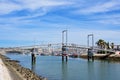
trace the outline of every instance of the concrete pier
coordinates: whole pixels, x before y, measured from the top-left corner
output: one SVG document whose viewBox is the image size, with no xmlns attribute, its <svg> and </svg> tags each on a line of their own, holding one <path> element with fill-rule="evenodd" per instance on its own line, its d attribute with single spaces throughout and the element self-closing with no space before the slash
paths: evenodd
<svg viewBox="0 0 120 80">
<path fill-rule="evenodd" d="M 94 61 L 94 57 L 93 50 L 92 49 L 88 49 L 88 55 L 87 53 L 88 62 L 91 58 L 93 62 Z"/>
<path fill-rule="evenodd" d="M 66 54 L 62 54 L 62 60 L 63 62 L 65 60 L 67 63 L 68 59 L 68 55 Z"/>
<path fill-rule="evenodd" d="M 31 59 L 33 65 L 34 64 L 36 63 L 36 56 L 33 52 L 31 55 L 31 56 L 32 61 Z"/>
</svg>

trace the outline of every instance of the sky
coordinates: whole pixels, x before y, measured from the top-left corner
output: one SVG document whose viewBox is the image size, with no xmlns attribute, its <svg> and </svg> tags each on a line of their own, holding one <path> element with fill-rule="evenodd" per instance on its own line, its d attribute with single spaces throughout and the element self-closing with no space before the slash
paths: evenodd
<svg viewBox="0 0 120 80">
<path fill-rule="evenodd" d="M 99 40 L 99 39 L 103 39 L 107 42 L 113 43 L 116 44 L 120 44 L 120 0 L 0 0 L 0 47 L 1 47 L 24 46 L 44 44 L 53 43 L 61 43 L 62 37 L 62 31 L 67 29 L 68 31 L 68 43 L 73 43 L 83 45 L 87 45 L 87 35 L 92 34 L 94 34 L 94 38 L 95 42 Z"/>
</svg>

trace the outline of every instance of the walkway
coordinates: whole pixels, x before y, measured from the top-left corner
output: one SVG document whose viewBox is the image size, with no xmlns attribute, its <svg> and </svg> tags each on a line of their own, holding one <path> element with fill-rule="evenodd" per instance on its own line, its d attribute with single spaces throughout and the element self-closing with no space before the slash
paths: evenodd
<svg viewBox="0 0 120 80">
<path fill-rule="evenodd" d="M 9 73 L 9 71 L 1 59 L 0 60 L 0 80 L 13 80 Z"/>
<path fill-rule="evenodd" d="M 16 71 L 15 70 L 12 66 L 11 67 L 8 63 L 6 66 L 2 60 L 1 58 L 0 60 L 0 80 L 26 80 Z"/>
</svg>

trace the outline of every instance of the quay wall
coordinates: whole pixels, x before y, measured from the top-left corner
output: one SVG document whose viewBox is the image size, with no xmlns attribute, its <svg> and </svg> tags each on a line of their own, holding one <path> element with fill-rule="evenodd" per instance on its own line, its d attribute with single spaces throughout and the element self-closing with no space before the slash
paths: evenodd
<svg viewBox="0 0 120 80">
<path fill-rule="evenodd" d="M 105 54 L 94 54 L 93 57 L 94 55 L 94 59 L 107 60 L 116 61 L 120 61 L 120 54 L 113 54 L 109 55 Z M 88 58 L 88 55 L 86 54 L 80 54 L 80 58 L 88 59 L 86 58 Z"/>
</svg>

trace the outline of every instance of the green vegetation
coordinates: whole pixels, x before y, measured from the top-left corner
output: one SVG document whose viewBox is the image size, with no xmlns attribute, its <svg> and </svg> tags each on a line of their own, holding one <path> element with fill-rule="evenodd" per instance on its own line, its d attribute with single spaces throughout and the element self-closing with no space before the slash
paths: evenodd
<svg viewBox="0 0 120 80">
<path fill-rule="evenodd" d="M 104 41 L 106 40 L 100 39 L 96 42 L 96 43 L 99 48 L 104 49 L 114 49 L 114 43 L 113 43 L 109 44 L 111 43 Z M 96 53 L 103 53 L 101 54 L 109 53 L 111 52 L 100 50 Z"/>
<path fill-rule="evenodd" d="M 114 44 L 113 41 L 110 45 L 110 43 L 105 41 L 106 40 L 100 39 L 96 42 L 96 43 L 99 48 L 104 49 L 114 49 Z"/>
<path fill-rule="evenodd" d="M 96 43 L 98 47 L 103 48 L 105 48 L 106 43 L 103 39 L 99 39 Z"/>
</svg>

